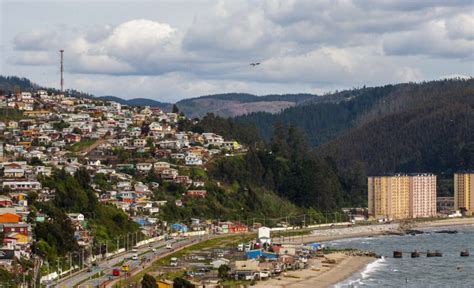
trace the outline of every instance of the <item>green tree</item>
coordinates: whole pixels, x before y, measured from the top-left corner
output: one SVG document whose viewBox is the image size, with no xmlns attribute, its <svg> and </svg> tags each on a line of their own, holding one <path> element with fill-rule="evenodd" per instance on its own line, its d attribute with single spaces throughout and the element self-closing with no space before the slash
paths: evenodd
<svg viewBox="0 0 474 288">
<path fill-rule="evenodd" d="M 228 274 L 231 269 L 230 268 L 228 265 L 222 264 L 224 265 L 219 266 L 218 271 L 218 277 L 224 280 L 228 278 Z"/>
<path fill-rule="evenodd" d="M 147 273 L 147 274 L 144 275 L 143 278 L 141 282 L 142 287 L 145 288 L 157 288 L 158 286 L 154 277 Z"/>
<path fill-rule="evenodd" d="M 193 288 L 196 286 L 189 281 L 185 279 L 180 277 L 177 277 L 173 279 L 173 287 L 176 288 Z"/>
<path fill-rule="evenodd" d="M 172 111 L 172 113 L 174 113 L 178 114 L 179 113 L 179 109 L 177 105 L 175 104 L 173 104 Z"/>
<path fill-rule="evenodd" d="M 72 133 L 82 135 L 82 130 L 81 132 L 80 128 L 76 127 L 74 127 L 72 131 Z"/>
</svg>

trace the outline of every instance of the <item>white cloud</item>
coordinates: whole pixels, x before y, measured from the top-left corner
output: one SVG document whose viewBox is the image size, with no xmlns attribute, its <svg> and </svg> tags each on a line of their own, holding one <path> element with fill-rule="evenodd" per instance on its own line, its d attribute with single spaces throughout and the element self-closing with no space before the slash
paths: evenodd
<svg viewBox="0 0 474 288">
<path fill-rule="evenodd" d="M 53 65 L 55 62 L 55 60 L 51 54 L 51 53 L 43 51 L 25 51 L 25 52 L 19 55 L 19 56 L 12 60 L 13 63 L 18 65 L 37 66 L 44 66 Z"/>
<path fill-rule="evenodd" d="M 461 14 L 454 17 L 446 21 L 446 27 L 448 35 L 452 38 L 457 39 L 461 39 L 474 40 L 474 15 L 471 10 L 471 14 Z"/>
<path fill-rule="evenodd" d="M 466 63 L 474 58 L 474 26 L 472 1 L 460 0 L 397 1 L 393 0 L 284 0 L 266 1 L 249 0 L 245 1 L 221 1 L 188 21 L 188 26 L 180 24 L 180 29 L 160 19 L 126 19 L 111 25 L 106 18 L 102 23 L 63 31 L 37 29 L 17 35 L 13 40 L 16 56 L 12 62 L 23 65 L 50 65 L 57 56 L 58 42 L 65 49 L 66 71 L 81 78 L 75 84 L 82 90 L 94 89 L 94 93 L 173 99 L 226 91 L 260 93 L 297 92 L 324 91 L 363 85 L 372 85 L 437 78 L 447 74 L 469 74 L 474 72 Z M 262 62 L 260 66 L 250 67 L 249 62 Z M 135 90 L 147 95 L 135 95 Z"/>
<path fill-rule="evenodd" d="M 15 49 L 20 50 L 34 51 L 45 50 L 50 50 L 51 48 L 56 49 L 58 42 L 58 33 L 51 29 L 47 29 L 49 30 L 43 29 L 45 30 L 33 30 L 26 32 L 21 33 L 17 35 L 14 39 L 14 43 Z"/>
<path fill-rule="evenodd" d="M 385 36 L 383 42 L 384 51 L 388 54 L 399 55 L 424 55 L 436 57 L 445 57 L 462 59 L 465 58 L 473 58 L 474 54 L 474 41 L 466 38 L 462 38 L 458 37 L 455 39 L 450 38 L 449 31 L 444 20 L 437 20 L 428 22 L 417 30 L 412 31 L 408 31 L 390 34 Z M 454 32 L 458 35 L 460 33 Z"/>
</svg>

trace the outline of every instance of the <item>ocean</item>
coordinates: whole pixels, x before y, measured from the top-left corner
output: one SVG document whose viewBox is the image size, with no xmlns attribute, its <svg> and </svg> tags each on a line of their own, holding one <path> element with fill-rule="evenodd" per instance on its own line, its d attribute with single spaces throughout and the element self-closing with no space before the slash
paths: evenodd
<svg viewBox="0 0 474 288">
<path fill-rule="evenodd" d="M 363 271 L 359 271 L 343 282 L 339 283 L 335 287 L 435 287 L 474 287 L 474 225 L 461 226 L 439 227 L 419 230 L 425 231 L 424 234 L 400 236 L 379 236 L 338 240 L 325 242 L 326 246 L 337 248 L 356 248 L 373 251 L 384 257 L 377 259 L 366 267 Z M 426 257 L 426 250 L 434 251 L 438 250 L 443 253 L 442 257 Z M 393 258 L 393 253 L 396 249 L 403 252 L 403 258 L 399 259 Z M 466 249 L 471 253 L 470 257 L 460 257 L 460 252 Z M 443 230 L 457 230 L 458 234 L 435 233 Z M 410 253 L 415 250 L 419 251 L 421 255 L 417 258 L 411 258 Z"/>
</svg>

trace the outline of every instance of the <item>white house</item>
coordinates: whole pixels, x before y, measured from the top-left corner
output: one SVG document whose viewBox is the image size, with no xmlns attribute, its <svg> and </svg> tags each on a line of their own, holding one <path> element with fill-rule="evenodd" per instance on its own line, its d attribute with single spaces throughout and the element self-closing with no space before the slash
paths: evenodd
<svg viewBox="0 0 474 288">
<path fill-rule="evenodd" d="M 136 138 L 138 139 L 134 139 L 133 144 L 134 147 L 145 147 L 146 145 L 146 139 L 140 138 Z"/>
<path fill-rule="evenodd" d="M 67 215 L 71 220 L 72 221 L 78 221 L 80 222 L 85 220 L 85 218 L 83 214 L 79 213 L 68 213 Z"/>
<path fill-rule="evenodd" d="M 258 234 L 257 239 L 259 243 L 264 244 L 271 244 L 271 242 L 270 231 L 271 231 L 269 227 L 260 227 L 258 230 Z"/>
<path fill-rule="evenodd" d="M 152 170 L 153 166 L 153 164 L 151 163 L 137 163 L 136 166 L 136 170 L 139 172 L 147 172 L 151 170 Z"/>
<path fill-rule="evenodd" d="M 188 154 L 185 158 L 185 164 L 191 166 L 199 166 L 203 164 L 202 160 L 198 155 L 192 154 Z"/>
</svg>

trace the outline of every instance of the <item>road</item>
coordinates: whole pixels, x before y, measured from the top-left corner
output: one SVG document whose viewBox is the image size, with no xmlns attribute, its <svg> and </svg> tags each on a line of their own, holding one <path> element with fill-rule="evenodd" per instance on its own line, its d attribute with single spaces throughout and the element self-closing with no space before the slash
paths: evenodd
<svg viewBox="0 0 474 288">
<path fill-rule="evenodd" d="M 112 275 L 112 270 L 116 268 L 120 269 L 122 262 L 129 265 L 129 270 L 131 271 L 143 264 L 141 263 L 142 259 L 150 259 L 150 261 L 154 261 L 159 257 L 171 251 L 165 247 L 167 243 L 172 243 L 173 250 L 192 243 L 198 241 L 201 236 L 195 236 L 184 238 L 174 239 L 167 242 L 163 240 L 151 244 L 151 248 L 146 245 L 138 248 L 139 260 L 130 260 L 135 252 L 129 251 L 124 254 L 117 256 L 106 261 L 100 262 L 97 267 L 94 267 L 90 272 L 84 271 L 68 279 L 57 284 L 56 287 L 73 287 L 77 284 L 79 288 L 92 287 L 96 287 L 110 279 L 118 278 L 113 276 Z M 91 280 L 91 277 L 100 273 L 101 276 Z M 152 252 L 152 248 L 156 248 L 156 253 Z M 121 272 L 121 277 L 126 276 Z M 202 237 L 204 241 L 206 237 Z"/>
</svg>

